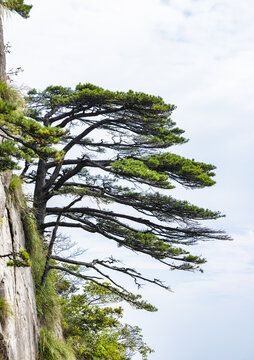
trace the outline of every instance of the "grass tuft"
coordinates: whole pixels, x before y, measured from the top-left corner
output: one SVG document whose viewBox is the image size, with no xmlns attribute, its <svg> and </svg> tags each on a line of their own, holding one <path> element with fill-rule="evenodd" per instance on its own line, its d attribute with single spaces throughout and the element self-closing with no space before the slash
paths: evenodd
<svg viewBox="0 0 254 360">
<path fill-rule="evenodd" d="M 44 269 L 46 258 L 45 252 L 43 248 L 43 242 L 41 237 L 38 233 L 34 216 L 31 210 L 27 209 L 23 211 L 23 220 L 24 228 L 26 236 L 26 248 L 27 248 L 31 258 L 33 275 L 35 284 L 36 292 L 36 299 L 37 311 L 41 324 L 46 325 L 53 327 L 55 323 L 59 322 L 59 318 L 61 321 L 61 311 L 59 302 L 58 295 L 55 288 L 55 275 L 53 271 L 50 272 L 46 283 L 44 288 L 41 285 L 41 280 Z"/>
<path fill-rule="evenodd" d="M 12 175 L 11 182 L 10 180 L 9 190 L 13 200 L 17 207 L 21 209 L 22 208 L 25 206 L 24 197 L 22 189 L 22 179 L 20 179 L 20 177 L 16 175 Z"/>
<path fill-rule="evenodd" d="M 3 325 L 7 319 L 14 316 L 14 315 L 9 304 L 8 303 L 5 299 L 0 299 L 0 321 Z"/>
<path fill-rule="evenodd" d="M 4 80 L 1 80 L 0 83 L 0 97 L 3 101 L 8 102 L 9 102 L 16 105 L 19 110 L 24 109 L 25 103 L 22 95 L 21 92 L 12 85 L 6 82 L 8 81 Z"/>
<path fill-rule="evenodd" d="M 44 327 L 43 326 L 40 332 L 40 336 L 39 353 L 38 360 L 75 360 L 76 358 L 70 345 L 67 344 L 62 340 L 54 336 L 53 332 Z"/>
</svg>

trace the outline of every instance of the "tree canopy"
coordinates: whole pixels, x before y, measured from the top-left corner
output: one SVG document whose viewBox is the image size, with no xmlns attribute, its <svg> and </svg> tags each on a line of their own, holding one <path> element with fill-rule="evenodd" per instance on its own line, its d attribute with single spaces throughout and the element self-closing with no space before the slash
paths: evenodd
<svg viewBox="0 0 254 360">
<path fill-rule="evenodd" d="M 41 125 L 36 121 L 28 117 L 24 116 L 25 106 L 24 100 L 18 90 L 10 84 L 7 84 L 5 80 L 0 80 L 0 118 L 1 138 L 5 140 L 0 143 L 0 171 L 5 171 L 11 169 L 15 169 L 19 168 L 17 161 L 22 159 L 31 164 L 37 157 L 49 159 L 47 158 L 51 157 L 55 159 L 60 159 L 62 155 L 58 150 L 52 148 L 52 144 L 56 144 L 59 142 L 59 138 L 65 134 L 62 130 L 51 127 L 45 127 Z"/>
<path fill-rule="evenodd" d="M 146 281 L 167 288 L 160 280 L 145 277 L 138 270 L 120 265 L 112 253 L 108 258 L 98 259 L 88 262 L 57 256 L 54 252 L 54 245 L 62 228 L 82 229 L 86 233 L 95 233 L 127 249 L 150 256 L 172 269 L 187 270 L 197 270 L 206 261 L 202 257 L 190 254 L 187 247 L 199 241 L 230 239 L 225 233 L 200 225 L 201 220 L 219 219 L 222 215 L 218 212 L 198 207 L 186 201 L 178 200 L 168 194 L 175 186 L 180 185 L 184 188 L 196 189 L 214 185 L 214 166 L 179 156 L 169 151 L 172 146 L 184 144 L 187 140 L 183 136 L 184 131 L 177 127 L 171 116 L 175 106 L 164 102 L 162 98 L 132 91 L 125 92 L 114 92 L 89 84 L 80 84 L 74 89 L 58 86 L 51 86 L 42 91 L 31 90 L 27 98 L 28 106 L 25 114 L 18 114 L 16 108 L 11 109 L 15 116 L 9 116 L 10 109 L 5 108 L 9 103 L 4 102 L 1 119 L 1 129 L 6 135 L 6 141 L 1 144 L 10 161 L 14 161 L 8 146 L 16 149 L 16 157 L 25 157 L 25 165 L 21 175 L 26 181 L 34 184 L 34 209 L 39 231 L 47 240 L 47 259 L 42 284 L 45 284 L 50 269 L 58 269 L 105 287 L 104 282 L 108 283 L 107 288 L 119 296 L 136 306 L 154 310 L 154 308 L 126 290 L 123 284 L 118 284 L 113 277 L 114 272 L 123 273 L 133 278 L 138 286 Z M 65 266 L 65 264 L 81 266 L 90 272 L 76 272 Z M 65 198 L 59 207 L 60 196 Z"/>
<path fill-rule="evenodd" d="M 60 229 L 65 227 L 81 229 L 89 233 L 96 233 L 126 248 L 152 257 L 172 269 L 189 270 L 200 269 L 200 265 L 206 261 L 202 257 L 190 254 L 186 247 L 199 241 L 230 239 L 222 232 L 199 225 L 200 220 L 216 219 L 222 216 L 219 212 L 204 209 L 168 195 L 169 191 L 179 184 L 186 188 L 202 188 L 214 185 L 214 166 L 179 156 L 169 151 L 172 145 L 184 144 L 187 140 L 183 136 L 183 130 L 179 129 L 171 118 L 171 114 L 175 106 L 164 102 L 162 98 L 132 91 L 126 92 L 114 92 L 89 84 L 80 84 L 74 89 L 58 86 L 51 86 L 42 91 L 31 90 L 28 95 L 28 108 L 27 116 L 42 129 L 49 129 L 60 142 L 57 148 L 57 153 L 62 155 L 54 159 L 40 154 L 42 144 L 34 138 L 29 140 L 29 146 L 39 157 L 39 161 L 32 166 L 27 163 L 22 175 L 28 181 L 35 184 L 34 199 L 34 207 L 38 226 L 40 233 L 48 236 L 48 257 L 43 281 L 45 282 L 49 269 L 56 268 L 71 272 L 63 267 L 64 263 L 76 263 L 90 270 L 92 275 L 77 275 L 98 284 L 105 280 L 110 281 L 113 290 L 127 298 L 124 287 L 116 283 L 111 276 L 112 270 L 131 276 L 137 284 L 147 281 L 166 287 L 160 280 L 144 278 L 137 270 L 118 265 L 117 261 L 112 255 L 107 259 L 96 259 L 91 262 L 81 262 L 53 255 L 53 248 Z M 59 196 L 65 196 L 64 206 L 56 206 Z M 23 135 L 18 134 L 13 136 L 19 143 Z M 57 264 L 50 265 L 50 258 L 56 259 Z M 97 205 L 90 201 L 95 200 Z"/>
</svg>

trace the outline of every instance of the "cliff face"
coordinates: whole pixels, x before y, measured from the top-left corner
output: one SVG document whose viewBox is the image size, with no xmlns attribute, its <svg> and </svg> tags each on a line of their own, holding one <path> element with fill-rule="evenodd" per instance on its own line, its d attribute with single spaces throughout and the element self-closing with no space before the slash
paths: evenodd
<svg viewBox="0 0 254 360">
<path fill-rule="evenodd" d="M 4 299 L 8 304 L 12 313 L 4 318 L 0 317 L 0 360 L 35 360 L 36 358 L 39 334 L 35 300 L 35 293 L 32 275 L 31 268 L 5 266 L 9 258 L 0 258 L 0 299 Z M 5 255 L 20 250 L 25 249 L 25 237 L 19 212 L 11 200 L 8 191 L 11 176 L 10 173 L 4 173 L 0 175 L 0 255 Z"/>
</svg>

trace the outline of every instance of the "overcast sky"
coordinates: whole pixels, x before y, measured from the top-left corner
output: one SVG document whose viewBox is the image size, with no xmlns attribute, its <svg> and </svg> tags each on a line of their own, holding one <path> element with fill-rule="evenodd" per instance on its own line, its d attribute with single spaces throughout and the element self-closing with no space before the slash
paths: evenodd
<svg viewBox="0 0 254 360">
<path fill-rule="evenodd" d="M 174 292 L 170 293 L 146 285 L 143 295 L 159 308 L 159 313 L 151 314 L 127 309 L 128 322 L 142 326 L 147 343 L 157 351 L 150 356 L 150 360 L 183 360 L 187 358 L 198 360 L 253 360 L 254 346 L 253 336 L 254 330 L 254 278 L 253 171 L 254 113 L 253 91 L 254 83 L 254 0 L 134 0 L 38 0 L 32 2 L 33 6 L 30 19 L 25 20 L 14 15 L 5 21 L 5 41 L 11 44 L 11 53 L 8 57 L 8 68 L 22 67 L 25 71 L 16 79 L 20 86 L 42 89 L 48 85 L 57 84 L 68 86 L 89 82 L 113 90 L 137 90 L 161 96 L 168 102 L 178 106 L 172 117 L 180 127 L 186 130 L 185 136 L 191 140 L 181 147 L 176 148 L 176 152 L 197 160 L 215 164 L 217 168 L 217 183 L 213 188 L 193 191 L 178 189 L 173 194 L 179 198 L 187 199 L 198 205 L 221 211 L 227 216 L 211 226 L 223 228 L 234 238 L 233 242 L 221 243 L 215 242 L 202 244 L 195 248 L 198 254 L 202 253 L 209 262 L 204 266 L 205 274 L 173 273 L 140 256 L 139 269 L 160 276 L 170 285 Z M 129 261 L 137 262 L 128 255 Z"/>
</svg>

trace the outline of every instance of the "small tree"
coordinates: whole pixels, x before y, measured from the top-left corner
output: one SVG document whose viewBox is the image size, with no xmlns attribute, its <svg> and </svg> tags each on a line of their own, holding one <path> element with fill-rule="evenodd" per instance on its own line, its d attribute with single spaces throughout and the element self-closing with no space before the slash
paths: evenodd
<svg viewBox="0 0 254 360">
<path fill-rule="evenodd" d="M 105 280 L 111 283 L 106 287 L 134 304 L 138 300 L 121 285 L 116 283 L 111 274 L 112 270 L 131 276 L 138 285 L 144 280 L 166 288 L 160 280 L 147 278 L 134 269 L 119 265 L 113 255 L 107 259 L 96 259 L 91 262 L 81 262 L 53 255 L 53 249 L 59 228 L 83 229 L 85 233 L 96 233 L 134 252 L 148 255 L 172 269 L 189 270 L 199 269 L 206 260 L 198 256 L 193 256 L 186 249 L 186 245 L 191 245 L 200 240 L 228 240 L 228 236 L 219 231 L 203 227 L 199 224 L 200 220 L 216 219 L 222 216 L 219 212 L 215 212 L 195 206 L 185 201 L 178 201 L 166 193 L 177 184 L 193 189 L 214 185 L 214 166 L 185 158 L 168 151 L 171 146 L 186 143 L 182 130 L 176 127 L 170 116 L 175 107 L 164 102 L 161 98 L 131 91 L 126 93 L 109 91 L 90 84 L 78 85 L 75 90 L 58 86 L 51 86 L 40 92 L 33 90 L 29 92 L 29 117 L 45 128 L 69 131 L 61 141 L 61 157 L 54 160 L 41 156 L 36 166 L 25 167 L 22 175 L 35 185 L 34 198 L 34 207 L 39 231 L 42 235 L 46 233 L 49 239 L 47 259 L 42 284 L 45 284 L 49 269 L 58 269 L 102 285 Z M 64 263 L 81 265 L 91 271 L 91 275 L 77 273 L 64 266 Z M 52 202 L 60 197 L 67 196 L 68 202 L 62 206 L 52 206 Z M 39 152 L 41 147 L 32 142 L 33 150 Z M 90 199 L 96 200 L 98 207 L 91 204 Z M 51 263 L 51 257 L 57 262 Z"/>
<path fill-rule="evenodd" d="M 148 347 L 144 341 L 141 333 L 141 329 L 136 326 L 131 326 L 127 324 L 122 324 L 120 321 L 123 315 L 123 310 L 120 306 L 112 308 L 112 304 L 120 303 L 121 299 L 109 291 L 91 283 L 87 283 L 83 288 L 82 292 L 76 293 L 72 290 L 72 286 L 66 280 L 59 283 L 65 286 L 65 291 L 62 292 L 61 302 L 63 314 L 63 326 L 64 336 L 69 344 L 70 342 L 75 350 L 77 359 L 96 360 L 94 359 L 107 360 L 130 360 L 135 353 L 140 353 L 143 360 L 147 360 L 147 357 L 153 350 Z"/>
</svg>

